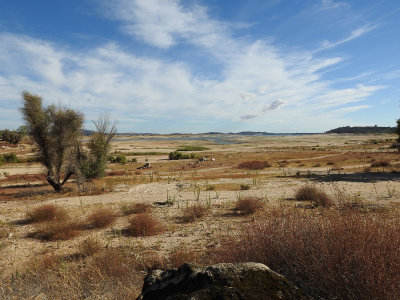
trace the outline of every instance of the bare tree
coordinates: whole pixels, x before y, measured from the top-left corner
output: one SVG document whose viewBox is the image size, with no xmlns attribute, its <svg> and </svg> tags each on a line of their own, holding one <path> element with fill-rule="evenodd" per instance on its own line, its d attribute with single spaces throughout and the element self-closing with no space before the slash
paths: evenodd
<svg viewBox="0 0 400 300">
<path fill-rule="evenodd" d="M 37 153 L 39 161 L 47 168 L 47 181 L 56 191 L 60 191 L 72 174 L 80 172 L 76 157 L 76 151 L 82 131 L 83 119 L 82 114 L 71 109 L 58 106 L 51 105 L 46 108 L 42 107 L 42 97 L 23 91 L 22 98 L 23 105 L 21 109 L 22 114 L 28 128 L 28 132 L 36 144 L 38 153 Z"/>
</svg>

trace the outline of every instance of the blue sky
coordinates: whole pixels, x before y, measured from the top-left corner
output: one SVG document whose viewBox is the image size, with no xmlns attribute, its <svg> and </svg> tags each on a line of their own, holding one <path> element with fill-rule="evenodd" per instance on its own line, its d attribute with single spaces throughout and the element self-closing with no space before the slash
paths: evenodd
<svg viewBox="0 0 400 300">
<path fill-rule="evenodd" d="M 369 125 L 394 126 L 399 115 L 400 85 L 400 2 L 396 0 L 364 0 L 354 1 L 316 0 L 312 1 L 280 0 L 233 0 L 229 1 L 207 0 L 72 0 L 68 1 L 46 0 L 2 0 L 0 6 L 0 128 L 16 128 L 23 124 L 19 111 L 21 92 L 25 90 L 42 96 L 45 104 L 61 104 L 83 112 L 86 119 L 85 128 L 93 128 L 91 123 L 100 113 L 109 112 L 116 121 L 120 132 L 196 133 L 210 131 L 234 132 L 246 130 L 276 132 L 322 132 L 336 127 L 350 125 Z"/>
</svg>

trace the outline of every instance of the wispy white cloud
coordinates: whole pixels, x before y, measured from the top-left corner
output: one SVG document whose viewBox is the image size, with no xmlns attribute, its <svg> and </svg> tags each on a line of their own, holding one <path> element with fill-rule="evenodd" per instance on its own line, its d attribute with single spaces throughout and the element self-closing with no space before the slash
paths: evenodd
<svg viewBox="0 0 400 300">
<path fill-rule="evenodd" d="M 361 27 L 360 27 L 352 31 L 350 35 L 340 40 L 333 42 L 327 40 L 323 41 L 321 47 L 316 51 L 320 51 L 328 49 L 333 48 L 342 44 L 346 43 L 355 39 L 377 28 L 379 26 L 377 25 L 366 25 Z"/>
<path fill-rule="evenodd" d="M 132 129 L 131 121 L 144 123 L 151 119 L 176 120 L 182 116 L 188 119 L 216 120 L 225 122 L 246 121 L 261 127 L 267 124 L 280 124 L 298 119 L 298 129 L 323 120 L 325 125 L 334 124 L 341 112 L 343 116 L 347 111 L 339 111 L 334 117 L 329 114 L 330 110 L 350 103 L 363 101 L 381 87 L 360 85 L 344 89 L 335 89 L 321 75 L 321 70 L 337 65 L 342 61 L 341 57 L 316 58 L 313 54 L 303 51 L 289 52 L 264 40 L 238 39 L 232 35 L 230 25 L 210 18 L 206 8 L 196 5 L 188 7 L 177 0 L 157 0 L 139 1 L 117 0 L 108 6 L 109 15 L 119 21 L 125 33 L 155 47 L 167 49 L 183 42 L 192 44 L 196 50 L 211 56 L 221 62 L 218 79 L 201 77 L 184 61 L 145 56 L 141 56 L 122 48 L 115 42 L 102 45 L 85 52 L 71 49 L 46 41 L 22 35 L 0 33 L 0 64 L 4 72 L 0 72 L 0 103 L 19 98 L 19 93 L 25 89 L 41 94 L 49 102 L 59 101 L 79 109 L 86 113 L 89 120 L 94 119 L 99 111 L 110 110 L 121 120 L 121 128 Z M 351 33 L 351 40 L 367 32 L 368 28 Z M 169 131 L 164 125 L 159 131 Z M 268 119 L 261 117 L 268 112 Z M 181 131 L 196 131 L 195 128 Z"/>
<path fill-rule="evenodd" d="M 341 108 L 334 111 L 337 113 L 350 113 L 358 111 L 364 109 L 372 107 L 369 105 L 359 105 L 357 106 L 351 106 L 343 108 Z"/>
<path fill-rule="evenodd" d="M 328 10 L 341 8 L 348 7 L 348 4 L 344 2 L 331 0 L 322 0 L 319 5 L 319 9 L 322 10 Z"/>
</svg>

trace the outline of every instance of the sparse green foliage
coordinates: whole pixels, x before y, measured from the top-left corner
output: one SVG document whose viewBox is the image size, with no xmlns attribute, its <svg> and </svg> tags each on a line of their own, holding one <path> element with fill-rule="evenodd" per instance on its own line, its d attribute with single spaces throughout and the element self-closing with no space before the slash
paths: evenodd
<svg viewBox="0 0 400 300">
<path fill-rule="evenodd" d="M 209 148 L 202 146 L 192 146 L 186 145 L 188 146 L 181 146 L 176 150 L 179 151 L 200 151 L 209 150 Z"/>
<path fill-rule="evenodd" d="M 127 160 L 125 156 L 123 155 L 117 155 L 116 157 L 112 156 L 108 156 L 108 161 L 110 161 L 112 163 L 117 163 L 126 164 Z"/>
<path fill-rule="evenodd" d="M 5 153 L 7 154 L 0 155 L 0 161 L 3 161 L 9 163 L 16 163 L 20 162 L 20 161 L 16 154 L 14 153 Z"/>
<path fill-rule="evenodd" d="M 174 151 L 174 152 L 169 153 L 169 159 L 172 160 L 189 159 L 193 159 L 197 157 L 196 154 L 193 153 L 189 154 L 184 154 L 178 151 Z"/>
<path fill-rule="evenodd" d="M 47 181 L 56 191 L 60 191 L 72 174 L 77 174 L 79 170 L 76 159 L 76 150 L 82 129 L 83 119 L 83 115 L 80 113 L 68 108 L 58 107 L 51 105 L 47 107 L 42 107 L 42 97 L 26 92 L 22 92 L 22 99 L 23 105 L 21 109 L 22 114 L 27 126 L 28 132 L 37 145 L 38 151 L 38 160 L 44 165 L 47 170 Z"/>
<path fill-rule="evenodd" d="M 93 122 L 97 130 L 90 138 L 88 143 L 89 153 L 81 153 L 84 151 L 80 150 L 81 158 L 81 170 L 85 177 L 88 179 L 103 177 L 105 175 L 105 171 L 107 159 L 108 154 L 111 149 L 111 139 L 115 136 L 116 132 L 116 125 L 111 123 L 108 115 L 101 115 L 98 120 Z M 125 164 L 126 162 L 126 157 L 122 155 L 117 155 L 117 162 Z"/>
<path fill-rule="evenodd" d="M 99 120 L 94 122 L 97 132 L 91 136 L 88 144 L 89 152 L 84 151 L 80 144 L 80 139 L 82 132 L 82 127 L 84 118 L 82 113 L 64 107 L 51 105 L 47 107 L 42 107 L 42 98 L 26 91 L 22 93 L 22 101 L 23 105 L 21 109 L 22 114 L 27 126 L 27 131 L 37 145 L 38 151 L 37 155 L 38 161 L 42 163 L 47 170 L 47 180 L 52 187 L 57 191 L 61 191 L 62 187 L 73 174 L 76 176 L 78 184 L 87 179 L 104 176 L 104 173 L 107 155 L 110 149 L 111 140 L 116 132 L 116 126 L 111 124 L 107 115 L 100 116 Z"/>
</svg>

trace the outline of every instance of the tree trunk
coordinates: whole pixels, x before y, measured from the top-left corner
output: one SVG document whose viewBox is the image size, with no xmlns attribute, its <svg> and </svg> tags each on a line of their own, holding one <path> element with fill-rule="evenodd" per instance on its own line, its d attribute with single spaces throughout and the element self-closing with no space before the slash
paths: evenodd
<svg viewBox="0 0 400 300">
<path fill-rule="evenodd" d="M 52 176 L 49 175 L 51 174 L 47 174 L 47 180 L 49 184 L 53 187 L 56 192 L 60 192 L 61 191 L 63 186 L 67 181 L 73 174 L 73 172 L 68 172 L 65 177 L 63 181 L 61 183 L 53 179 Z"/>
<path fill-rule="evenodd" d="M 53 187 L 56 192 L 60 192 L 62 188 L 62 185 L 58 182 L 57 182 L 48 174 L 46 178 L 49 184 Z"/>
</svg>

